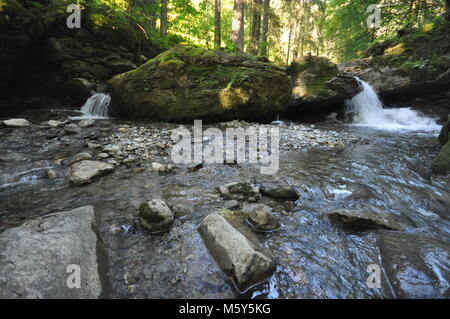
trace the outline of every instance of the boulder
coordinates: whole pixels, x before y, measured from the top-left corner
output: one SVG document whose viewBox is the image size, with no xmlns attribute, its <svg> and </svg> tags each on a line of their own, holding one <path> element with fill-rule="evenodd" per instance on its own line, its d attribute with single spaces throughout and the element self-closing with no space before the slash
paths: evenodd
<svg viewBox="0 0 450 319">
<path fill-rule="evenodd" d="M 376 229 L 405 230 L 408 226 L 395 215 L 374 208 L 369 210 L 365 209 L 342 209 L 329 213 L 328 216 L 331 220 L 350 229 L 360 231 Z"/>
<path fill-rule="evenodd" d="M 82 160 L 82 161 L 75 163 L 70 168 L 69 176 L 70 182 L 76 185 L 79 185 L 91 183 L 96 178 L 102 176 L 111 172 L 115 169 L 113 165 L 97 161 L 87 160 Z"/>
<path fill-rule="evenodd" d="M 21 127 L 26 127 L 31 125 L 31 124 L 28 120 L 20 118 L 16 119 L 14 119 L 4 120 L 3 123 L 4 126 L 12 128 Z"/>
<path fill-rule="evenodd" d="M 450 245 L 446 242 L 424 237 L 421 235 L 382 230 L 377 233 L 377 240 L 384 272 L 387 276 L 390 284 L 396 293 L 397 298 L 407 299 L 416 298 L 443 298 L 448 299 L 450 296 L 449 286 L 450 288 Z"/>
<path fill-rule="evenodd" d="M 142 225 L 151 232 L 156 233 L 164 231 L 171 227 L 174 221 L 174 214 L 167 204 L 163 200 L 157 199 L 153 199 L 155 200 L 148 201 L 141 204 L 139 208 L 139 219 Z"/>
<path fill-rule="evenodd" d="M 0 234 L 0 298 L 71 298 L 99 298 L 102 291 L 97 261 L 97 237 L 93 230 L 94 216 L 94 208 L 90 205 L 69 211 L 52 214 L 37 218 L 18 227 L 9 229 Z M 71 281 L 69 277 L 75 273 L 71 266 L 79 267 L 80 273 L 80 288 L 70 288 L 67 283 L 76 283 L 76 281 Z"/>
<path fill-rule="evenodd" d="M 248 182 L 234 182 L 219 187 L 220 193 L 226 198 L 232 200 L 244 200 L 255 201 L 261 198 L 260 191 L 259 186 L 253 184 Z"/>
<path fill-rule="evenodd" d="M 92 155 L 90 153 L 86 152 L 84 152 L 76 154 L 68 159 L 63 161 L 62 164 L 67 165 L 67 166 L 83 160 L 88 160 L 92 159 Z"/>
<path fill-rule="evenodd" d="M 64 126 L 64 132 L 67 134 L 77 134 L 81 133 L 82 130 L 81 129 L 77 124 L 72 123 Z"/>
<path fill-rule="evenodd" d="M 268 231 L 273 230 L 279 228 L 279 223 L 277 219 L 272 215 L 272 208 L 264 204 L 244 204 L 242 208 L 243 213 L 248 216 L 248 220 L 255 230 L 260 231 Z"/>
<path fill-rule="evenodd" d="M 265 182 L 261 184 L 261 193 L 264 195 L 277 199 L 294 201 L 298 199 L 300 197 L 299 196 L 295 189 L 291 186 L 287 184 L 280 182 Z"/>
<path fill-rule="evenodd" d="M 154 120 L 176 122 L 190 122 L 196 119 L 201 119 L 205 121 L 224 121 L 236 119 L 272 119 L 279 113 L 285 110 L 291 96 L 289 78 L 282 69 L 268 63 L 258 62 L 254 56 L 243 54 L 208 50 L 186 45 L 178 45 L 150 60 L 135 70 L 115 76 L 109 83 L 113 93 L 113 115 L 123 117 L 145 118 Z"/>
<path fill-rule="evenodd" d="M 438 139 L 440 144 L 443 145 L 447 144 L 449 140 L 450 130 L 450 116 L 449 114 L 447 122 L 444 124 L 440 132 Z"/>
<path fill-rule="evenodd" d="M 447 142 L 441 149 L 439 153 L 436 158 L 432 161 L 431 169 L 434 174 L 446 174 L 450 172 L 450 142 Z"/>
<path fill-rule="evenodd" d="M 235 228 L 222 216 L 218 214 L 211 214 L 205 218 L 199 228 L 200 233 L 208 250 L 223 272 L 232 278 L 237 288 L 241 291 L 243 291 L 254 285 L 262 282 L 271 276 L 275 270 L 276 266 L 275 262 L 272 257 L 265 253 L 261 247 L 254 242 L 250 240 Z"/>
<path fill-rule="evenodd" d="M 359 84 L 353 75 L 338 70 L 338 67 L 327 59 L 322 57 L 306 56 L 294 62 L 289 66 L 288 73 L 291 77 L 294 101 L 289 108 L 288 113 L 293 116 L 299 117 L 311 112 L 316 114 L 344 108 L 343 107 L 346 99 L 350 99 L 361 91 Z"/>
</svg>

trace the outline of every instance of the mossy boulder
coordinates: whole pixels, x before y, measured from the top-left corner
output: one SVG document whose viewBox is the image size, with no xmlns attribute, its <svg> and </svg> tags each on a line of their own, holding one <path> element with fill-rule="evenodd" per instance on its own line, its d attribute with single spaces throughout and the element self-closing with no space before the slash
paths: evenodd
<svg viewBox="0 0 450 319">
<path fill-rule="evenodd" d="M 113 114 L 120 117 L 141 118 L 174 122 L 188 122 L 198 119 L 210 122 L 237 119 L 255 120 L 264 119 L 272 119 L 279 113 L 285 110 L 291 98 L 291 91 L 289 79 L 283 70 L 271 64 L 257 61 L 257 58 L 246 54 L 207 50 L 182 44 L 174 47 L 150 60 L 135 70 L 115 76 L 109 83 L 113 94 Z"/>
<path fill-rule="evenodd" d="M 293 88 L 293 96 L 295 100 L 290 109 L 292 115 L 300 115 L 306 112 L 311 112 L 315 113 L 325 111 L 343 106 L 345 100 L 353 97 L 361 91 L 359 85 L 354 76 L 339 71 L 337 65 L 330 62 L 327 58 L 314 56 L 306 56 L 292 63 L 288 70 L 288 74 L 290 75 Z"/>
<path fill-rule="evenodd" d="M 449 142 L 443 146 L 440 152 L 437 157 L 433 160 L 431 169 L 433 173 L 438 174 L 446 174 L 450 173 L 450 142 Z"/>
<path fill-rule="evenodd" d="M 447 144 L 449 142 L 450 128 L 450 116 L 449 114 L 447 122 L 444 124 L 439 135 L 438 139 L 440 144 L 443 145 Z"/>
</svg>

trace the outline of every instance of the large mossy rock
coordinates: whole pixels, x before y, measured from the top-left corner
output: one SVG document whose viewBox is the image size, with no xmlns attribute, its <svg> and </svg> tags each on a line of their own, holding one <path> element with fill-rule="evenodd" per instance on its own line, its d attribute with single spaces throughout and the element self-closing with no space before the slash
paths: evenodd
<svg viewBox="0 0 450 319">
<path fill-rule="evenodd" d="M 291 98 L 291 89 L 289 80 L 283 69 L 277 67 L 271 64 L 257 61 L 256 57 L 240 53 L 231 53 L 208 50 L 186 45 L 178 45 L 150 60 L 135 70 L 116 76 L 109 82 L 113 93 L 113 114 L 122 117 L 141 118 L 174 122 L 188 122 L 198 119 L 211 122 L 238 119 L 247 119 L 256 120 L 265 119 L 270 120 L 274 118 L 285 109 Z"/>
<path fill-rule="evenodd" d="M 338 110 L 344 105 L 344 101 L 351 98 L 360 92 L 361 89 L 356 79 L 352 75 L 339 71 L 337 65 L 330 62 L 327 58 L 314 56 L 306 56 L 294 62 L 289 66 L 288 73 L 291 77 L 294 101 L 290 109 L 290 114 L 296 117 L 302 117 L 305 113 L 314 114 Z"/>
<path fill-rule="evenodd" d="M 440 152 L 434 160 L 433 160 L 431 168 L 433 173 L 438 174 L 445 174 L 450 173 L 450 118 L 449 114 L 448 120 L 444 125 L 441 130 L 440 134 L 438 138 L 440 144 L 443 145 Z"/>
</svg>

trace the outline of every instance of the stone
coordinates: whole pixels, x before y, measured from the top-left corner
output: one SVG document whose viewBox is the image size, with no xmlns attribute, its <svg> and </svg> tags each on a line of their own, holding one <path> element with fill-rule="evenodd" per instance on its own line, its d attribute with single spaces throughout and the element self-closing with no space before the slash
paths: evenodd
<svg viewBox="0 0 450 319">
<path fill-rule="evenodd" d="M 93 206 L 85 206 L 69 211 L 56 213 L 39 217 L 20 226 L 6 230 L 0 234 L 0 298 L 43 298 L 47 299 L 100 298 L 102 289 L 97 261 L 97 237 L 93 229 L 95 219 Z M 70 289 L 67 285 L 68 277 L 76 272 L 70 266 L 72 265 L 78 266 L 81 271 L 80 281 L 80 288 Z"/>
<path fill-rule="evenodd" d="M 276 268 L 276 264 L 272 257 L 268 254 L 256 243 L 250 240 L 235 228 L 222 216 L 218 214 L 209 214 L 203 221 L 198 229 L 208 250 L 219 266 L 224 273 L 232 278 L 236 286 L 240 291 L 244 291 L 250 287 L 266 280 L 272 275 Z"/>
<path fill-rule="evenodd" d="M 255 200 L 260 199 L 261 195 L 260 194 L 260 190 L 259 186 L 253 184 L 248 182 L 234 182 L 219 187 L 220 193 L 226 198 L 232 200 Z"/>
<path fill-rule="evenodd" d="M 73 123 L 72 123 L 64 126 L 64 130 L 66 134 L 77 134 L 81 133 L 81 128 L 77 125 Z"/>
<path fill-rule="evenodd" d="M 272 214 L 272 208 L 264 204 L 259 203 L 257 204 L 244 204 L 242 208 L 243 213 L 248 216 L 248 220 L 254 228 L 255 230 L 262 231 L 268 231 L 277 229 L 280 226 L 278 221 Z"/>
<path fill-rule="evenodd" d="M 299 196 L 295 189 L 291 186 L 290 185 L 279 182 L 265 182 L 261 184 L 261 192 L 262 194 L 276 199 L 287 200 L 296 201 L 299 197 Z"/>
<path fill-rule="evenodd" d="M 240 204 L 238 201 L 234 200 L 228 200 L 230 201 L 226 201 L 224 205 L 224 208 L 229 209 L 234 209 L 239 208 Z"/>
<path fill-rule="evenodd" d="M 115 169 L 113 165 L 97 161 L 87 160 L 83 160 L 74 164 L 70 168 L 69 176 L 70 182 L 76 185 L 80 185 L 90 183 L 96 178 L 102 176 L 111 172 Z"/>
<path fill-rule="evenodd" d="M 82 128 L 91 127 L 95 125 L 96 123 L 97 122 L 93 119 L 87 119 L 85 120 L 80 120 L 82 121 L 78 122 L 78 126 Z"/>
<path fill-rule="evenodd" d="M 30 126 L 31 124 L 28 120 L 20 118 L 16 119 L 3 120 L 3 125 L 6 125 L 4 126 L 12 128 L 25 127 Z"/>
<path fill-rule="evenodd" d="M 381 210 L 373 208 L 369 209 L 340 209 L 328 214 L 328 216 L 331 220 L 348 228 L 360 231 L 378 229 L 384 229 L 404 231 L 409 225 L 400 220 L 397 216 Z"/>
<path fill-rule="evenodd" d="M 77 162 L 84 160 L 88 160 L 92 159 L 92 155 L 91 154 L 86 152 L 82 152 L 82 153 L 75 154 L 75 155 L 64 161 L 63 162 L 64 165 L 71 165 Z"/>
<path fill-rule="evenodd" d="M 436 158 L 432 161 L 431 169 L 434 174 L 445 174 L 443 175 L 450 173 L 450 142 L 447 142 L 441 149 L 439 153 Z"/>
<path fill-rule="evenodd" d="M 141 223 L 145 228 L 153 233 L 156 233 L 164 231 L 171 227 L 173 223 L 175 218 L 174 214 L 167 204 L 163 200 L 157 199 L 153 199 L 153 200 L 142 203 L 139 208 L 139 219 Z"/>
<path fill-rule="evenodd" d="M 449 114 L 447 122 L 444 124 L 440 132 L 438 139 L 440 144 L 443 145 L 447 144 L 449 140 L 450 132 L 450 116 Z"/>
<path fill-rule="evenodd" d="M 162 172 L 171 172 L 173 169 L 173 165 L 171 164 L 166 165 L 155 162 L 153 162 L 152 165 L 152 169 L 153 171 Z"/>
<path fill-rule="evenodd" d="M 58 175 L 54 170 L 50 169 L 49 168 L 46 172 L 48 178 L 50 179 L 54 179 L 58 177 Z"/>
<path fill-rule="evenodd" d="M 450 285 L 450 247 L 449 243 L 434 239 L 425 237 L 420 234 L 412 234 L 393 231 L 381 230 L 377 232 L 377 242 L 380 255 L 381 265 L 384 269 L 381 283 L 385 282 L 384 274 L 386 274 L 390 284 L 389 289 L 393 289 L 396 293 L 396 298 L 405 299 L 441 298 L 448 299 L 450 295 L 449 289 Z"/>
<path fill-rule="evenodd" d="M 132 71 L 115 76 L 109 82 L 112 92 L 112 97 L 115 102 L 112 106 L 112 116 L 127 117 L 158 121 L 181 122 L 189 122 L 200 118 L 205 122 L 223 121 L 237 119 L 272 119 L 286 109 L 291 97 L 289 78 L 283 69 L 271 64 L 257 61 L 256 57 L 242 53 L 209 50 L 184 44 L 180 44 L 159 55 Z"/>
<path fill-rule="evenodd" d="M 63 125 L 63 122 L 61 121 L 54 120 L 50 120 L 47 122 L 48 126 L 53 127 L 59 127 Z"/>
</svg>

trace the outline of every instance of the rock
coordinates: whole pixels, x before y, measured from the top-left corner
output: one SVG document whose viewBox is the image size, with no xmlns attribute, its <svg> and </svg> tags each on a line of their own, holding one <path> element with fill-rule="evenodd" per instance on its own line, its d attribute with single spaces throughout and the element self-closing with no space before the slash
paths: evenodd
<svg viewBox="0 0 450 319">
<path fill-rule="evenodd" d="M 239 208 L 240 205 L 238 201 L 234 200 L 228 200 L 230 201 L 226 201 L 224 205 L 224 208 L 229 209 L 234 209 Z"/>
<path fill-rule="evenodd" d="M 75 101 L 73 102 L 81 106 L 91 94 L 95 86 L 95 84 L 83 78 L 74 78 L 68 80 L 61 85 L 61 89 L 60 93 L 66 96 L 70 96 Z"/>
<path fill-rule="evenodd" d="M 14 128 L 19 127 L 26 127 L 31 125 L 31 124 L 28 120 L 20 118 L 16 119 L 14 119 L 4 120 L 3 123 L 6 127 Z"/>
<path fill-rule="evenodd" d="M 87 119 L 85 120 L 80 120 L 82 121 L 78 122 L 78 126 L 82 128 L 91 127 L 95 125 L 96 123 L 97 122 L 93 119 Z"/>
<path fill-rule="evenodd" d="M 383 229 L 398 230 L 402 231 L 406 229 L 408 225 L 399 220 L 398 216 L 373 208 L 369 210 L 361 209 L 362 210 L 353 209 L 340 209 L 328 214 L 329 218 L 333 221 L 343 225 L 348 228 L 359 231 L 378 229 Z"/>
<path fill-rule="evenodd" d="M 266 231 L 273 230 L 279 228 L 279 223 L 276 219 L 272 214 L 272 208 L 264 204 L 245 204 L 242 208 L 242 212 L 248 216 L 248 220 L 254 228 L 255 230 L 259 230 Z"/>
<path fill-rule="evenodd" d="M 64 130 L 66 134 L 77 134 L 81 133 L 81 128 L 77 125 L 73 123 L 72 123 L 64 126 Z"/>
<path fill-rule="evenodd" d="M 142 203 L 139 208 L 139 219 L 141 223 L 145 228 L 154 233 L 161 232 L 166 230 L 171 227 L 174 221 L 174 214 L 167 204 L 163 200 L 155 199 L 150 201 Z"/>
<path fill-rule="evenodd" d="M 388 277 L 389 283 L 396 293 L 396 298 L 406 299 L 417 298 L 443 298 L 448 299 L 450 295 L 449 289 L 450 285 L 450 245 L 445 242 L 424 237 L 419 235 L 384 230 L 377 232 L 378 244 L 381 257 L 380 258 L 385 273 Z M 381 281 L 385 280 L 383 275 Z"/>
<path fill-rule="evenodd" d="M 173 169 L 173 165 L 171 164 L 166 165 L 155 162 L 153 162 L 152 165 L 152 169 L 153 171 L 162 172 L 171 172 Z"/>
<path fill-rule="evenodd" d="M 58 177 L 58 175 L 54 170 L 50 169 L 49 168 L 46 172 L 48 178 L 50 179 L 54 179 Z"/>
<path fill-rule="evenodd" d="M 113 153 L 117 153 L 120 149 L 120 147 L 116 145 L 114 145 L 108 144 L 110 145 L 106 145 L 102 150 L 102 152 L 109 153 L 109 154 Z"/>
<path fill-rule="evenodd" d="M 145 118 L 159 121 L 180 122 L 190 122 L 199 118 L 206 122 L 239 119 L 271 119 L 286 109 L 291 96 L 289 79 L 284 70 L 274 65 L 257 61 L 256 57 L 242 53 L 236 53 L 208 50 L 182 44 L 178 45 L 150 60 L 135 70 L 113 77 L 109 83 L 112 89 L 112 95 L 115 102 L 112 106 L 112 115 L 122 117 Z"/>
<path fill-rule="evenodd" d="M 450 116 L 449 114 L 447 122 L 444 124 L 440 132 L 438 139 L 440 144 L 443 145 L 447 144 L 449 140 L 450 132 Z"/>
<path fill-rule="evenodd" d="M 75 154 L 75 155 L 64 161 L 63 162 L 64 165 L 71 165 L 77 162 L 84 160 L 88 160 L 92 159 L 92 155 L 91 154 L 86 152 L 82 152 L 82 153 Z"/>
<path fill-rule="evenodd" d="M 261 184 L 261 192 L 262 194 L 276 199 L 287 200 L 296 201 L 299 197 L 299 196 L 295 189 L 291 186 L 290 185 L 279 182 L 265 182 Z"/>
<path fill-rule="evenodd" d="M 99 298 L 102 290 L 97 261 L 97 237 L 93 230 L 94 216 L 94 208 L 90 205 L 69 211 L 52 214 L 37 218 L 18 227 L 9 229 L 0 234 L 0 298 L 49 298 L 53 299 L 76 298 Z M 80 288 L 68 288 L 67 282 L 71 283 L 69 276 L 75 273 L 73 269 L 69 268 L 70 265 L 80 266 Z"/>
<path fill-rule="evenodd" d="M 447 142 L 442 148 L 440 152 L 437 156 L 433 161 L 431 167 L 432 172 L 435 174 L 446 174 L 450 172 L 450 142 Z"/>
<path fill-rule="evenodd" d="M 351 98 L 359 93 L 361 89 L 356 79 L 351 75 L 338 70 L 337 66 L 324 57 L 306 56 L 292 63 L 288 70 L 288 74 L 290 75 L 293 88 L 293 96 L 295 100 L 289 108 L 288 113 L 293 116 L 303 117 L 308 113 L 315 112 L 315 114 L 333 109 L 337 110 L 343 109 L 344 101 Z"/>
<path fill-rule="evenodd" d="M 105 159 L 109 157 L 110 155 L 107 153 L 99 153 L 97 156 L 98 159 Z"/>
<path fill-rule="evenodd" d="M 63 122 L 61 121 L 54 120 L 50 120 L 47 122 L 48 126 L 53 127 L 59 127 L 63 125 Z"/>
<path fill-rule="evenodd" d="M 102 176 L 111 172 L 115 169 L 113 165 L 97 161 L 83 160 L 74 164 L 70 168 L 69 178 L 71 182 L 76 185 L 80 185 L 90 183 L 96 178 Z"/>
<path fill-rule="evenodd" d="M 260 194 L 260 187 L 248 182 L 233 182 L 235 183 L 230 183 L 219 187 L 220 193 L 225 197 L 232 200 L 251 200 L 256 201 L 254 200 L 260 199 L 261 195 Z"/>
<path fill-rule="evenodd" d="M 267 254 L 263 250 L 257 243 L 251 241 L 229 223 L 223 216 L 216 214 L 211 214 L 205 218 L 199 228 L 200 233 L 208 250 L 223 272 L 232 278 L 239 291 L 243 291 L 254 285 L 262 282 L 271 276 L 275 270 L 276 265 L 273 259 Z"/>
</svg>

